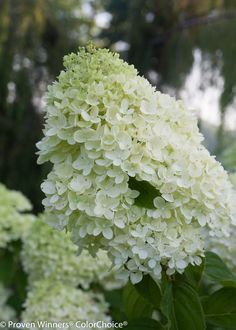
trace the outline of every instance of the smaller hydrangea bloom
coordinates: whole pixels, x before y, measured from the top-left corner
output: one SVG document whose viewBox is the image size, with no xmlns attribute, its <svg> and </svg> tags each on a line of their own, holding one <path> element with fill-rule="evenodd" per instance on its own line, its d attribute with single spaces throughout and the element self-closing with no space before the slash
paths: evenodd
<svg viewBox="0 0 236 330">
<path fill-rule="evenodd" d="M 7 189 L 3 184 L 0 184 L 0 248 L 5 248 L 10 241 L 21 239 L 23 234 L 31 224 L 34 219 L 34 216 L 29 214 L 25 213 L 31 210 L 31 205 L 29 201 L 19 192 Z"/>
<path fill-rule="evenodd" d="M 46 322 L 73 322 L 73 326 L 70 326 L 70 329 L 78 329 L 78 324 L 76 327 L 76 322 L 81 321 L 110 321 L 110 318 L 106 315 L 108 311 L 108 306 L 102 295 L 90 293 L 91 292 L 84 292 L 78 289 L 65 285 L 60 282 L 53 282 L 46 280 L 42 280 L 37 282 L 32 291 L 29 291 L 26 301 L 24 305 L 25 309 L 22 314 L 21 318 L 23 322 L 27 322 L 44 321 L 45 323 L 37 328 L 33 327 L 28 329 L 38 329 L 48 330 L 50 327 Z"/>
<path fill-rule="evenodd" d="M 114 270 L 111 270 L 111 262 L 105 251 L 99 250 L 96 258 L 92 257 L 87 251 L 84 251 L 77 257 L 77 247 L 71 242 L 69 233 L 62 231 L 54 231 L 46 222 L 48 216 L 41 215 L 29 228 L 24 234 L 23 247 L 21 254 L 22 263 L 25 271 L 28 275 L 29 282 L 31 287 L 42 278 L 46 278 L 52 282 L 59 281 L 64 284 L 76 287 L 81 286 L 85 289 L 89 288 L 91 283 L 98 283 L 107 289 L 117 288 L 122 286 L 123 282 L 116 278 Z"/>
<path fill-rule="evenodd" d="M 81 249 L 85 248 L 94 253 L 101 248 L 108 251 L 113 264 L 121 269 L 123 278 L 130 276 L 133 283 L 139 282 L 144 274 L 149 274 L 156 279 L 160 279 L 163 267 L 170 276 L 176 271 L 182 273 L 189 264 L 198 265 L 204 255 L 205 235 L 220 237 L 229 235 L 234 217 L 235 196 L 227 175 L 222 166 L 209 153 L 202 144 L 203 137 L 199 132 L 196 116 L 186 108 L 182 102 L 155 90 L 146 79 L 138 75 L 137 70 L 120 59 L 118 55 L 105 50 L 89 47 L 80 49 L 79 54 L 70 54 L 64 58 L 65 70 L 61 72 L 56 82 L 49 86 L 46 98 L 44 138 L 38 143 L 39 153 L 38 163 L 51 161 L 52 169 L 41 187 L 46 196 L 43 203 L 47 211 L 52 214 L 54 227 L 61 229 L 66 227 L 72 232 L 73 240 Z M 143 186 L 148 186 L 153 193 L 150 203 L 140 205 L 137 201 L 145 197 Z"/>
<path fill-rule="evenodd" d="M 0 283 L 0 320 L 3 321 L 8 321 L 15 320 L 16 317 L 15 312 L 11 307 L 7 305 L 7 301 L 9 297 L 11 294 L 9 290 L 7 289 Z"/>
</svg>

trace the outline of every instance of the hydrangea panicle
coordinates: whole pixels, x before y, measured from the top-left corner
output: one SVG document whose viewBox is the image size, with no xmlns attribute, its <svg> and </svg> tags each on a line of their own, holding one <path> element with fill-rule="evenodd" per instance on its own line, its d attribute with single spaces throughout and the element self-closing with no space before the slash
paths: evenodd
<svg viewBox="0 0 236 330">
<path fill-rule="evenodd" d="M 1 282 L 0 285 L 0 320 L 3 321 L 8 321 L 13 320 L 16 318 L 16 314 L 12 307 L 10 307 L 7 303 L 7 301 L 11 293 L 8 289 L 4 288 L 4 287 Z"/>
<path fill-rule="evenodd" d="M 99 250 L 95 259 L 85 250 L 78 257 L 77 252 L 77 248 L 70 239 L 69 233 L 55 231 L 46 223 L 47 219 L 46 215 L 42 214 L 32 224 L 25 233 L 23 243 L 23 248 L 21 254 L 21 258 L 24 270 L 28 274 L 29 286 L 31 289 L 40 279 L 44 278 L 49 280 L 53 283 L 57 281 L 69 286 L 75 287 L 80 286 L 87 290 L 92 283 L 98 283 L 106 289 L 120 288 L 124 283 L 117 279 L 114 270 L 111 270 L 111 263 L 105 251 Z"/>
<path fill-rule="evenodd" d="M 52 214 L 53 226 L 59 229 L 68 228 L 72 233 L 73 240 L 81 249 L 85 248 L 94 253 L 101 248 L 108 251 L 113 264 L 121 269 L 123 278 L 130 276 L 133 283 L 140 281 L 143 274 L 150 274 L 153 278 L 160 279 L 163 264 L 169 276 L 176 271 L 182 273 L 189 264 L 200 264 L 204 251 L 206 230 L 209 236 L 219 237 L 229 235 L 233 217 L 234 195 L 227 174 L 219 163 L 209 153 L 201 143 L 203 138 L 199 131 L 194 114 L 186 108 L 183 102 L 156 91 L 145 78 L 139 76 L 137 70 L 106 49 L 98 49 L 91 46 L 80 49 L 79 54 L 70 54 L 64 58 L 65 70 L 61 72 L 56 82 L 49 86 L 46 98 L 44 138 L 38 143 L 40 164 L 50 160 L 53 168 L 41 187 L 46 196 L 43 203 L 47 211 Z M 147 184 L 157 191 L 151 203 L 141 206 L 137 203 L 142 189 L 132 189 L 132 181 L 141 187 Z"/>
<path fill-rule="evenodd" d="M 39 325 L 41 326 L 33 326 L 28 329 L 47 329 L 51 328 L 49 322 L 70 322 L 74 324 L 69 327 L 71 329 L 77 329 L 76 322 L 81 321 L 110 321 L 110 318 L 106 315 L 108 311 L 108 306 L 102 295 L 86 292 L 64 284 L 60 282 L 52 282 L 44 279 L 36 283 L 36 284 L 33 290 L 28 292 L 28 296 L 24 305 L 25 309 L 22 314 L 22 321 L 25 322 L 45 321 Z"/>
</svg>

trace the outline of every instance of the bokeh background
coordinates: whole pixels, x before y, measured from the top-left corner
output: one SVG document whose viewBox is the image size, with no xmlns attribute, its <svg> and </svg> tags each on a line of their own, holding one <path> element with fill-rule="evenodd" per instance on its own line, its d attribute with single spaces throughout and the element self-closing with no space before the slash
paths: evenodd
<svg viewBox="0 0 236 330">
<path fill-rule="evenodd" d="M 205 137 L 205 143 L 208 148 L 223 164 L 228 171 L 233 172 L 236 168 L 236 0 L 76 0 L 0 0 L 0 180 L 8 187 L 22 191 L 33 203 L 35 212 L 41 211 L 41 200 L 40 183 L 47 172 L 47 168 L 36 164 L 36 150 L 35 143 L 41 138 L 43 123 L 43 96 L 48 84 L 54 80 L 62 68 L 62 60 L 64 55 L 77 49 L 91 40 L 98 46 L 107 47 L 120 53 L 121 57 L 136 67 L 157 89 L 183 99 L 189 108 L 195 109 L 199 122 L 199 126 Z"/>
</svg>

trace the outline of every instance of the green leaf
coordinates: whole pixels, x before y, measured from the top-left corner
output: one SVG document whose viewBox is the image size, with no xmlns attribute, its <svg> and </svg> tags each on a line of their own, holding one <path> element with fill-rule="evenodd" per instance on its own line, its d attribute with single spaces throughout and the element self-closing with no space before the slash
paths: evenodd
<svg viewBox="0 0 236 330">
<path fill-rule="evenodd" d="M 206 252 L 205 265 L 204 275 L 206 275 L 211 281 L 222 284 L 224 286 L 231 286 L 236 287 L 236 278 L 226 265 L 219 256 L 212 252 Z"/>
<path fill-rule="evenodd" d="M 139 293 L 140 294 L 147 300 L 152 303 L 155 308 L 159 310 L 162 295 L 161 292 L 159 285 L 148 275 L 147 275 L 143 277 L 142 281 L 135 285 L 135 287 Z"/>
<path fill-rule="evenodd" d="M 140 193 L 138 197 L 135 200 L 135 205 L 146 208 L 153 209 L 154 207 L 153 201 L 156 197 L 161 196 L 161 194 L 159 190 L 158 190 L 148 182 L 146 181 L 139 181 L 132 177 L 130 177 L 128 182 L 129 186 L 130 189 L 138 191 Z"/>
<path fill-rule="evenodd" d="M 9 244 L 7 249 L 0 249 L 0 266 L 1 264 L 0 273 L 0 280 L 5 286 L 10 288 L 12 293 L 9 299 L 8 298 L 8 303 L 17 313 L 19 315 L 22 309 L 22 305 L 25 300 L 27 293 L 27 282 L 28 284 L 27 276 L 24 271 L 21 264 L 20 253 L 22 249 L 22 241 L 13 241 Z"/>
<path fill-rule="evenodd" d="M 175 315 L 174 306 L 173 288 L 171 282 L 168 282 L 165 286 L 165 288 L 163 296 L 161 302 L 160 309 L 164 316 L 166 317 L 167 321 L 168 329 L 178 329 L 177 327 Z"/>
<path fill-rule="evenodd" d="M 201 304 L 199 297 L 196 292 L 191 286 L 186 283 L 182 282 L 177 282 L 172 284 L 167 285 L 161 304 L 161 311 L 166 317 L 168 321 L 168 329 L 173 330 L 184 330 L 188 329 L 195 330 L 205 330 L 205 323 L 204 316 Z"/>
<path fill-rule="evenodd" d="M 185 283 L 177 283 L 173 285 L 174 305 L 176 318 L 178 326 L 177 330 L 178 329 L 189 329 L 194 330 L 194 329 L 198 330 L 205 329 L 205 323 L 203 311 L 199 297 L 195 290 L 189 285 Z"/>
<path fill-rule="evenodd" d="M 131 320 L 136 318 L 145 317 L 150 317 L 153 310 L 153 308 L 152 304 L 147 301 L 143 296 L 139 294 L 135 287 L 129 282 L 125 287 L 123 293 L 123 300 L 125 312 L 128 319 Z"/>
<path fill-rule="evenodd" d="M 123 295 L 122 297 L 123 291 L 122 289 L 117 289 L 113 290 L 103 291 L 104 297 L 105 295 L 105 300 L 108 302 L 109 306 L 109 314 L 111 315 L 112 319 L 117 321 L 121 321 L 125 320 L 126 316 L 124 312 L 123 299 Z"/>
<path fill-rule="evenodd" d="M 164 329 L 159 322 L 155 321 L 156 320 L 145 318 L 141 318 L 139 319 L 135 319 L 128 323 L 128 326 L 125 327 L 125 330 L 160 330 Z"/>
<path fill-rule="evenodd" d="M 201 264 L 202 265 L 197 266 L 189 265 L 186 269 L 184 273 L 184 275 L 186 279 L 186 281 L 196 289 L 198 289 L 200 283 L 203 275 L 205 264 L 205 260 L 204 258 Z"/>
<path fill-rule="evenodd" d="M 211 295 L 208 299 L 204 299 L 204 311 L 208 322 L 217 326 L 221 327 L 221 326 L 225 329 L 236 329 L 236 288 L 222 288 Z"/>
</svg>

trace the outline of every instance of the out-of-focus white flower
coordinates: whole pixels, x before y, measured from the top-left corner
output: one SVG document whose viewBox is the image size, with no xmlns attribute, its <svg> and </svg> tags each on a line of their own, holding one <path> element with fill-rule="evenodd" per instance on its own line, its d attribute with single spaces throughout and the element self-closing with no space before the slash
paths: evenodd
<svg viewBox="0 0 236 330">
<path fill-rule="evenodd" d="M 35 282 L 43 278 L 50 279 L 52 282 L 59 281 L 64 284 L 74 287 L 81 286 L 86 289 L 93 283 L 98 283 L 107 289 L 109 289 L 121 287 L 124 282 L 116 278 L 114 270 L 111 270 L 111 262 L 105 251 L 99 250 L 95 258 L 90 255 L 87 251 L 83 251 L 78 257 L 77 254 L 78 247 L 71 242 L 69 233 L 61 232 L 54 230 L 44 221 L 48 219 L 45 215 L 41 215 L 24 234 L 23 247 L 21 257 L 24 269 L 28 276 L 30 287 L 33 287 Z"/>
<path fill-rule="evenodd" d="M 7 321 L 14 320 L 16 316 L 15 313 L 15 311 L 11 307 L 7 305 L 7 301 L 10 295 L 10 291 L 7 289 L 3 287 L 2 283 L 0 283 L 0 320 L 3 321 Z"/>
<path fill-rule="evenodd" d="M 196 117 L 186 108 L 182 102 L 156 91 L 147 80 L 139 76 L 135 68 L 121 60 L 118 55 L 103 49 L 97 50 L 89 46 L 78 53 L 69 55 L 64 58 L 65 71 L 61 72 L 56 82 L 49 87 L 46 100 L 44 138 L 38 143 L 39 153 L 39 164 L 49 160 L 54 166 L 42 186 L 46 196 L 43 205 L 54 217 L 52 225 L 60 229 L 67 227 L 72 233 L 73 239 L 80 248 L 84 247 L 93 252 L 101 248 L 107 250 L 114 265 L 122 270 L 123 277 L 130 276 L 133 283 L 142 280 L 142 274 L 147 273 L 156 278 L 160 278 L 163 264 L 170 275 L 177 271 L 182 273 L 188 264 L 199 264 L 204 253 L 205 231 L 211 236 L 222 237 L 230 234 L 235 196 L 227 175 L 222 166 L 208 152 L 201 143 L 203 139 L 198 129 Z M 155 192 L 151 205 L 138 205 L 137 200 L 145 196 L 142 188 L 147 183 Z M 131 187 L 134 180 L 139 189 Z"/>
<path fill-rule="evenodd" d="M 36 283 L 32 291 L 29 291 L 26 301 L 24 305 L 25 309 L 23 312 L 21 317 L 23 322 L 45 321 L 38 328 L 36 323 L 36 329 L 49 329 L 51 326 L 47 326 L 47 322 L 73 322 L 68 324 L 67 328 L 72 329 L 76 329 L 76 322 L 81 321 L 109 321 L 110 319 L 106 314 L 108 310 L 108 306 L 102 295 L 90 293 L 91 292 L 84 292 L 78 289 L 68 286 L 63 283 L 57 281 L 53 282 L 44 279 Z M 35 330 L 35 327 L 31 328 Z"/>
<path fill-rule="evenodd" d="M 31 205 L 27 199 L 19 192 L 7 189 L 3 184 L 0 184 L 0 248 L 5 248 L 10 241 L 21 239 L 24 232 L 31 224 L 31 223 L 34 218 L 32 215 L 24 213 L 25 212 L 31 210 Z"/>
</svg>

